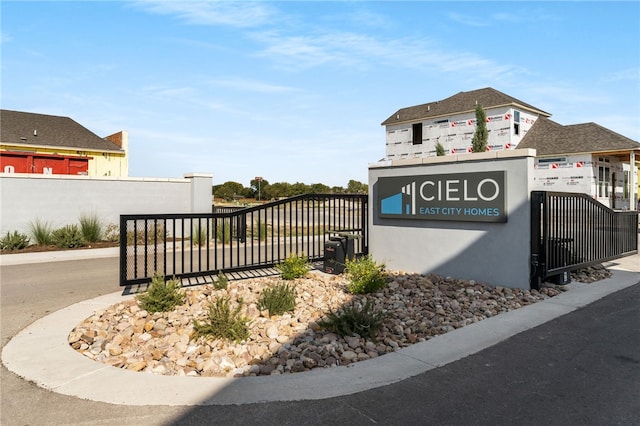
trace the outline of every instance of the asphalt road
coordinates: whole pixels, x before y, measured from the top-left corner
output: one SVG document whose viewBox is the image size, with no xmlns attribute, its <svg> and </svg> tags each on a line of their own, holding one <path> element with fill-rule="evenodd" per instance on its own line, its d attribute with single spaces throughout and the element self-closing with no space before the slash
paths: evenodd
<svg viewBox="0 0 640 426">
<path fill-rule="evenodd" d="M 395 384 L 347 396 L 316 401 L 284 402 L 230 406 L 176 407 L 123 406 L 82 400 L 44 390 L 19 378 L 2 367 L 1 375 L 0 424 L 5 425 L 96 425 L 241 424 L 245 425 L 360 424 L 516 425 L 640 425 L 640 283 L 567 315 L 515 336 L 501 343 L 464 359 Z M 3 266 L 0 275 L 0 298 L 2 347 L 16 333 L 38 318 L 74 303 L 118 290 L 117 258 L 100 259 L 8 266 Z"/>
</svg>

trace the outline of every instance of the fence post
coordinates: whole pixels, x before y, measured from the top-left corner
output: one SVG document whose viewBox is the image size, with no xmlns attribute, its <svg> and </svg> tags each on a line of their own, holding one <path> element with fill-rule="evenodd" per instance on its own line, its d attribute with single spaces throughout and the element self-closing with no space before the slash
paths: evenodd
<svg viewBox="0 0 640 426">
<path fill-rule="evenodd" d="M 127 279 L 127 221 L 125 216 L 121 215 L 120 218 L 120 224 L 119 235 L 120 245 L 119 249 L 120 253 L 120 257 L 119 261 L 120 265 L 120 286 L 124 286 Z"/>
<path fill-rule="evenodd" d="M 531 218 L 530 235 L 530 287 L 537 290 L 540 288 L 541 281 L 545 274 L 544 270 L 545 264 L 545 258 L 544 247 L 542 239 L 541 225 L 542 221 L 541 212 L 543 207 L 545 195 L 545 191 L 532 191 L 530 199 Z"/>
<path fill-rule="evenodd" d="M 183 178 L 190 179 L 191 192 L 190 195 L 190 206 L 191 210 L 190 213 L 210 213 L 212 210 L 212 179 L 213 175 L 202 173 L 186 173 Z"/>
</svg>

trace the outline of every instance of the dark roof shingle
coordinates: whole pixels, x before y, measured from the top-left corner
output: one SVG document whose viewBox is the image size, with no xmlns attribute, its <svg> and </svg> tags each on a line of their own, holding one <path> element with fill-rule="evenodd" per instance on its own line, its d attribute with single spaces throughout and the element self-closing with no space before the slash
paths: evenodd
<svg viewBox="0 0 640 426">
<path fill-rule="evenodd" d="M 531 105 L 489 87 L 481 89 L 465 92 L 461 92 L 446 99 L 400 109 L 380 124 L 386 125 L 409 121 L 420 120 L 426 118 L 443 116 L 472 111 L 475 111 L 476 105 L 476 101 L 485 109 L 507 105 L 511 105 L 532 111 L 542 116 L 549 116 L 552 115 Z"/>
<path fill-rule="evenodd" d="M 531 148 L 536 149 L 537 155 L 548 155 L 578 153 L 593 153 L 620 150 L 635 150 L 640 149 L 640 143 L 594 123 L 577 124 L 564 126 L 544 117 L 539 117 L 516 148 Z"/>
<path fill-rule="evenodd" d="M 7 110 L 2 109 L 0 113 L 0 144 L 22 144 L 38 146 L 45 146 L 86 150 L 111 151 L 122 151 L 118 145 L 95 134 L 70 118 L 66 117 L 48 115 Z"/>
</svg>

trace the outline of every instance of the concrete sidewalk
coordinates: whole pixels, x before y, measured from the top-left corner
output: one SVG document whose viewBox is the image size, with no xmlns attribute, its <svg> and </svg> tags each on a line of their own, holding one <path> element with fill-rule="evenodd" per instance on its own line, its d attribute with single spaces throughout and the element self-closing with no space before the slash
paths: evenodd
<svg viewBox="0 0 640 426">
<path fill-rule="evenodd" d="M 235 379 L 163 376 L 119 369 L 95 362 L 77 353 L 67 343 L 68 332 L 95 311 L 131 297 L 114 293 L 72 305 L 38 320 L 20 332 L 3 348 L 2 361 L 7 368 L 19 376 L 53 392 L 88 400 L 127 405 L 220 405 L 278 401 L 316 400 L 351 394 L 395 383 L 458 360 L 492 346 L 512 336 L 574 311 L 610 294 L 640 282 L 640 256 L 634 255 L 605 264 L 613 273 L 612 278 L 591 284 L 571 283 L 568 291 L 556 297 L 497 316 L 381 357 L 345 366 L 286 375 L 251 377 Z M 23 256 L 22 261 L 29 263 L 41 261 L 63 261 L 67 255 L 53 254 L 10 255 L 5 257 Z M 98 249 L 102 252 L 86 255 L 95 256 L 113 256 L 113 249 Z M 34 358 L 34 352 L 42 356 Z"/>
</svg>

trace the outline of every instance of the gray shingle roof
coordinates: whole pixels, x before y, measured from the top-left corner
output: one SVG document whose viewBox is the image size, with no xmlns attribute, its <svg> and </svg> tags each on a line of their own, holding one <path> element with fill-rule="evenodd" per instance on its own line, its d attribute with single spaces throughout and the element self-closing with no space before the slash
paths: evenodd
<svg viewBox="0 0 640 426">
<path fill-rule="evenodd" d="M 465 92 L 461 92 L 446 99 L 400 109 L 380 124 L 386 125 L 409 121 L 417 121 L 426 118 L 443 116 L 472 111 L 475 111 L 476 105 L 476 101 L 485 109 L 508 105 L 512 105 L 516 107 L 529 110 L 541 116 L 549 116 L 552 115 L 531 105 L 489 87 L 481 89 Z"/>
<path fill-rule="evenodd" d="M 65 117 L 6 110 L 0 110 L 0 144 L 21 144 L 87 150 L 110 151 L 122 151 L 118 145 L 95 134 L 70 118 Z"/>
<path fill-rule="evenodd" d="M 594 123 L 577 124 L 564 126 L 544 117 L 539 117 L 516 148 L 531 148 L 536 149 L 538 155 L 548 155 L 578 153 L 594 153 L 621 150 L 640 150 L 640 143 Z"/>
</svg>

